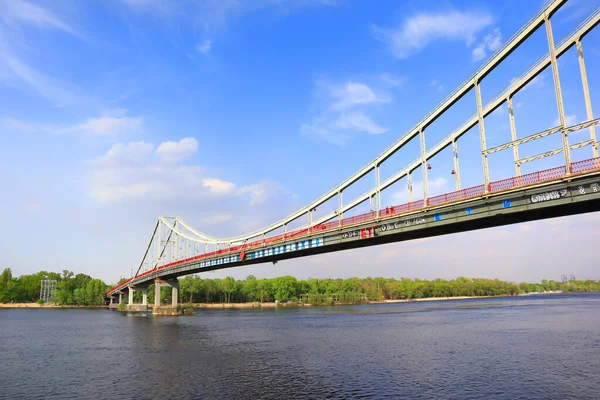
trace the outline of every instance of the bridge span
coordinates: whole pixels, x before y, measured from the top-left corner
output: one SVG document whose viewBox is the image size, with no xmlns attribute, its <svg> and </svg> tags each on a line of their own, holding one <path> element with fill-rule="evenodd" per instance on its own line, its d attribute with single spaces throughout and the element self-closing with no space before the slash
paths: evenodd
<svg viewBox="0 0 600 400">
<path fill-rule="evenodd" d="M 568 0 L 549 0 L 544 7 L 479 67 L 475 72 L 399 139 L 371 162 L 344 181 L 306 206 L 277 222 L 249 234 L 226 238 L 216 238 L 196 230 L 179 218 L 159 217 L 144 255 L 133 276 L 107 292 L 111 305 L 128 291 L 130 309 L 145 309 L 147 305 L 147 289 L 150 284 L 171 286 L 173 292 L 171 309 L 177 305 L 177 277 L 200 272 L 281 260 L 343 250 L 568 215 L 600 211 L 600 162 L 596 129 L 600 119 L 593 116 L 583 49 L 583 38 L 600 23 L 600 6 L 581 22 L 576 29 L 558 43 L 554 43 L 551 21 L 553 15 Z M 525 136 L 517 135 L 512 97 L 548 67 L 552 70 L 559 125 Z M 546 32 L 548 52 L 487 103 L 482 103 L 480 85 L 483 79 L 542 25 Z M 576 46 L 587 116 L 585 121 L 569 126 L 565 116 L 557 59 L 573 46 Z M 476 187 L 462 188 L 458 150 L 459 138 L 476 125 L 479 130 L 483 176 L 483 182 Z M 428 147 L 425 140 L 427 128 L 470 91 L 475 91 L 475 113 L 438 143 Z M 454 162 L 455 191 L 437 196 L 428 196 L 428 171 L 435 156 L 451 145 Z M 511 140 L 501 145 L 488 148 L 486 144 L 485 118 L 504 103 L 508 106 Z M 417 158 L 382 182 L 380 178 L 380 166 L 413 139 L 418 140 L 420 150 Z M 496 181 L 490 181 L 488 155 L 512 149 L 514 176 Z M 519 157 L 519 146 L 552 135 L 560 136 L 562 147 L 524 158 Z M 402 179 L 406 179 L 409 202 L 405 204 L 381 207 L 381 193 Z M 565 157 L 561 166 L 527 174 L 521 174 L 521 165 L 561 154 Z M 374 187 L 346 204 L 343 200 L 343 192 L 367 175 L 373 175 Z M 423 192 L 419 200 L 413 201 L 412 176 L 418 170 L 422 176 Z M 569 143 L 570 134 L 583 130 L 589 130 L 589 139 L 576 143 Z M 591 158 L 573 160 L 571 150 L 590 147 Z M 337 199 L 337 207 L 315 220 L 313 212 Z M 142 305 L 133 305 L 133 293 L 137 289 L 144 293 Z M 367 213 L 352 215 L 351 211 L 367 202 L 371 210 Z M 155 290 L 154 309 L 161 309 L 160 290 Z M 307 223 L 298 229 L 288 230 L 289 225 L 302 219 Z"/>
</svg>

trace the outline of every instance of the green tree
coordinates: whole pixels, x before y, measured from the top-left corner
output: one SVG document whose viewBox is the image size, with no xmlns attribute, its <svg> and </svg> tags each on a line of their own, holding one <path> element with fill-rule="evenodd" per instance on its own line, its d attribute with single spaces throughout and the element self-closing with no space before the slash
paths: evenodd
<svg viewBox="0 0 600 400">
<path fill-rule="evenodd" d="M 293 300 L 297 300 L 298 292 L 298 282 L 296 278 L 291 276 L 285 276 L 273 279 L 273 286 L 272 284 L 274 298 L 279 302 Z"/>
<path fill-rule="evenodd" d="M 235 290 L 235 281 L 233 277 L 229 276 L 221 280 L 220 284 L 220 288 L 224 295 L 225 300 L 226 304 L 231 302 L 231 296 L 232 294 Z"/>
</svg>

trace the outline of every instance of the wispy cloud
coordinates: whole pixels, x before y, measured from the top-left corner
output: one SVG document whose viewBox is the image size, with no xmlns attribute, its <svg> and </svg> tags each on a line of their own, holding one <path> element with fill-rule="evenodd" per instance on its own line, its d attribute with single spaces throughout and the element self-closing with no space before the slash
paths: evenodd
<svg viewBox="0 0 600 400">
<path fill-rule="evenodd" d="M 34 126 L 18 120 L 10 118 L 9 118 L 7 119 L 6 119 L 4 124 L 7 128 L 27 132 L 33 132 L 39 129 Z"/>
<path fill-rule="evenodd" d="M 129 8 L 137 12 L 152 13 L 163 17 L 187 19 L 195 26 L 200 29 L 206 34 L 213 34 L 225 28 L 233 20 L 238 19 L 247 14 L 258 11 L 271 9 L 283 16 L 308 7 L 331 7 L 336 6 L 341 2 L 337 0 L 229 0 L 207 1 L 182 1 L 160 0 L 122 0 Z"/>
<path fill-rule="evenodd" d="M 129 133 L 138 131 L 142 128 L 144 121 L 143 117 L 129 117 L 124 115 L 124 111 L 120 110 L 115 114 L 107 111 L 104 116 L 89 119 L 82 123 L 69 127 L 54 130 L 54 133 L 68 133 L 81 132 L 94 135 L 113 135 L 123 133 Z"/>
<path fill-rule="evenodd" d="M 3 63 L 9 78 L 6 83 L 13 86 L 18 82 L 24 83 L 31 89 L 41 96 L 53 102 L 58 106 L 69 106 L 77 103 L 78 98 L 72 91 L 65 89 L 69 84 L 46 75 L 17 58 L 6 49 L 0 52 L 0 59 Z"/>
<path fill-rule="evenodd" d="M 34 25 L 38 28 L 56 29 L 75 36 L 81 36 L 72 27 L 48 10 L 36 5 L 20 0 L 4 0 L 0 2 L 0 18 L 5 24 L 15 26 L 13 25 L 24 24 Z"/>
<path fill-rule="evenodd" d="M 418 14 L 407 19 L 396 28 L 383 28 L 376 26 L 372 26 L 372 34 L 374 38 L 389 45 L 393 54 L 399 58 L 406 58 L 418 52 L 432 42 L 439 40 L 464 41 L 468 46 L 476 40 L 476 34 L 493 22 L 492 18 L 489 14 L 480 12 L 467 12 L 451 11 L 443 13 L 426 13 Z"/>
<path fill-rule="evenodd" d="M 483 59 L 487 56 L 488 52 L 492 52 L 498 49 L 502 44 L 502 36 L 499 28 L 495 28 L 493 32 L 485 36 L 483 40 L 473 49 L 472 54 L 474 61 L 479 61 Z"/>
<path fill-rule="evenodd" d="M 210 40 L 204 40 L 204 41 L 196 46 L 196 50 L 200 53 L 206 55 L 211 51 L 212 47 L 212 41 Z"/>
<path fill-rule="evenodd" d="M 333 85 L 324 81 L 317 81 L 317 91 L 324 108 L 320 115 L 313 119 L 312 123 L 301 125 L 301 134 L 315 137 L 342 147 L 350 138 L 352 132 L 365 132 L 371 134 L 380 134 L 388 131 L 388 129 L 379 125 L 366 114 L 366 107 L 391 102 L 388 97 L 377 94 L 367 85 L 363 83 L 350 81 L 340 85 Z"/>
<path fill-rule="evenodd" d="M 399 88 L 403 87 L 407 79 L 405 76 L 396 76 L 389 73 L 383 73 L 379 75 L 380 80 L 385 84 L 390 87 L 395 88 Z"/>
</svg>

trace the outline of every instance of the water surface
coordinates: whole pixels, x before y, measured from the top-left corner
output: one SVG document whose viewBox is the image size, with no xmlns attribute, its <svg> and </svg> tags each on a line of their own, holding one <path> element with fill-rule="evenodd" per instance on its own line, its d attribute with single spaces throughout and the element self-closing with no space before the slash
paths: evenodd
<svg viewBox="0 0 600 400">
<path fill-rule="evenodd" d="M 239 399 L 344 398 L 471 399 L 598 399 L 600 395 L 600 294 L 575 295 L 547 295 L 493 299 L 479 299 L 339 307 L 307 307 L 295 309 L 231 310 L 197 310 L 193 317 L 154 317 L 91 309 L 0 309 L 0 399 L 106 399 L 110 398 L 175 399 L 232 398 Z"/>
</svg>

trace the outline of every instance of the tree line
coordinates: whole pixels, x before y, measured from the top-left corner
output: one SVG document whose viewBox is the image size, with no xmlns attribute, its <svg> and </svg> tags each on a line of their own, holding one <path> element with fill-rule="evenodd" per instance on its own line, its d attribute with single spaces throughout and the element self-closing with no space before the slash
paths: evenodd
<svg viewBox="0 0 600 400">
<path fill-rule="evenodd" d="M 236 280 L 232 277 L 209 279 L 202 279 L 198 274 L 179 278 L 179 301 L 183 303 L 228 303 L 301 301 L 314 304 L 345 303 L 354 303 L 370 301 L 466 296 L 495 296 L 554 291 L 573 292 L 600 292 L 600 282 L 592 280 L 560 282 L 551 280 L 544 280 L 540 283 L 516 283 L 492 279 L 460 277 L 452 280 L 439 279 L 431 280 L 404 278 L 400 279 L 376 277 L 339 279 L 324 279 L 310 278 L 302 281 L 290 276 L 285 276 L 268 279 L 259 279 L 251 275 L 242 280 Z M 35 274 L 13 277 L 10 268 L 5 268 L 0 277 L 0 302 L 35 302 L 39 300 L 41 281 L 45 279 L 57 280 L 58 285 L 52 302 L 61 305 L 101 305 L 105 300 L 104 296 L 109 287 L 102 281 L 83 274 L 78 274 L 65 270 L 61 273 L 42 271 Z M 161 295 L 163 302 L 170 302 L 171 292 L 170 288 L 163 288 Z M 152 284 L 148 292 L 149 303 L 153 303 L 154 293 Z M 140 291 L 135 291 L 134 296 L 138 302 L 142 295 Z"/>
<path fill-rule="evenodd" d="M 269 279 L 258 279 L 251 275 L 243 280 L 236 280 L 231 277 L 220 279 L 203 279 L 195 275 L 179 279 L 180 302 L 193 303 L 266 302 L 276 301 L 280 302 L 301 300 L 307 303 L 321 304 L 335 301 L 353 303 L 364 301 L 415 299 L 435 297 L 516 295 L 526 293 L 555 291 L 572 292 L 600 292 L 600 282 L 591 280 L 562 282 L 543 280 L 540 284 L 524 282 L 520 284 L 494 279 L 460 277 L 452 280 L 438 279 L 433 280 L 381 278 L 318 279 L 314 278 L 299 280 L 291 276 L 286 276 Z M 164 295 L 170 296 L 170 291 L 166 291 Z"/>
<path fill-rule="evenodd" d="M 38 302 L 40 299 L 41 280 L 57 280 L 57 287 L 51 300 L 52 303 L 62 305 L 74 305 L 91 306 L 102 305 L 105 300 L 105 294 L 108 289 L 106 284 L 101 279 L 95 279 L 88 275 L 80 273 L 76 275 L 72 272 L 64 269 L 62 273 L 42 271 L 34 274 L 26 275 L 22 275 L 17 278 L 13 276 L 10 268 L 5 268 L 0 276 L 0 303 L 19 303 Z"/>
</svg>

